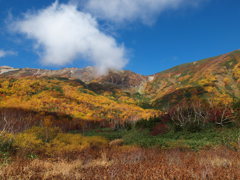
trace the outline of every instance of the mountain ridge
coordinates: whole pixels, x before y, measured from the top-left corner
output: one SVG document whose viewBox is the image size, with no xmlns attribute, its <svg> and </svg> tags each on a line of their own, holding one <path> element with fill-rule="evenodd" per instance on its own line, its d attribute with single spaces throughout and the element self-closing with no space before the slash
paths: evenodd
<svg viewBox="0 0 240 180">
<path fill-rule="evenodd" d="M 4 69 L 11 69 L 16 71 L 19 70 L 29 70 L 47 72 L 56 72 L 56 75 L 58 75 L 58 72 L 67 72 L 71 73 L 71 71 L 77 71 L 83 72 L 90 71 L 93 75 L 93 77 L 98 78 L 96 77 L 107 75 L 108 73 L 101 75 L 97 75 L 97 70 L 95 69 L 94 71 L 94 66 L 89 66 L 82 68 L 72 67 L 59 69 L 57 70 L 44 69 L 38 68 L 27 68 L 29 67 L 23 68 L 16 68 L 8 66 L 2 65 L 4 66 L 0 66 L 0 75 L 1 73 L 2 75 L 1 70 Z M 172 67 L 153 74 L 147 75 L 143 75 L 130 70 L 109 70 L 109 72 L 131 72 L 139 75 L 145 77 L 150 77 L 154 76 L 158 74 L 167 72 L 178 67 L 186 65 L 203 61 L 212 59 L 216 59 L 219 57 L 226 56 L 233 53 L 240 52 L 240 49 L 236 49 L 238 50 L 231 51 L 231 52 L 220 55 L 219 55 L 212 57 L 198 60 L 191 62 L 186 63 L 177 65 Z M 80 80 L 80 77 L 74 77 L 74 76 L 72 78 L 79 78 Z M 89 80 L 81 79 L 87 81 Z M 68 77 L 70 78 L 72 77 Z"/>
<path fill-rule="evenodd" d="M 146 76 L 129 71 L 111 71 L 107 74 L 102 76 L 97 76 L 93 67 L 79 68 L 65 68 L 61 70 L 47 70 L 26 68 L 16 69 L 6 66 L 0 67 L 0 88 L 0 95 L 2 95 L 2 102 L 8 95 L 7 91 L 13 97 L 12 91 L 18 94 L 19 82 L 24 83 L 32 88 L 22 87 L 23 95 L 22 100 L 19 100 L 20 105 L 26 99 L 33 99 L 41 93 L 46 93 L 50 96 L 58 96 L 51 93 L 58 91 L 66 98 L 63 102 L 68 101 L 66 95 L 68 90 L 76 94 L 76 98 L 83 98 L 84 94 L 87 94 L 89 100 L 84 100 L 85 104 L 91 102 L 94 107 L 94 98 L 99 97 L 99 107 L 102 106 L 100 100 L 102 98 L 109 103 L 115 103 L 118 108 L 125 105 L 129 107 L 140 107 L 140 111 L 144 113 L 144 109 L 154 108 L 163 110 L 169 107 L 183 103 L 188 103 L 196 101 L 201 101 L 227 104 L 232 102 L 236 99 L 240 99 L 240 49 L 232 52 L 198 61 L 176 66 L 167 70 L 152 75 Z M 93 116 L 94 108 L 90 109 Z M 29 97 L 29 93 L 34 95 Z M 140 114 L 138 117 L 142 117 Z M 69 94 L 68 96 L 73 96 Z"/>
</svg>

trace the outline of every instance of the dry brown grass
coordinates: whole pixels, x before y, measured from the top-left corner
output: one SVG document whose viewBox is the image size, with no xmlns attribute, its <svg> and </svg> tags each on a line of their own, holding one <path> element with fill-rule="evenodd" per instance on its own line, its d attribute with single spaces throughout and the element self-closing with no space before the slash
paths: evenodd
<svg viewBox="0 0 240 180">
<path fill-rule="evenodd" d="M 148 180 L 155 179 L 187 179 L 225 179 L 240 179 L 240 153 L 224 148 L 220 148 L 208 150 L 204 150 L 197 152 L 189 151 L 171 150 L 165 151 L 157 149 L 143 149 L 135 147 L 128 147 L 124 146 L 104 150 L 101 152 L 95 152 L 96 156 L 86 154 L 75 158 L 75 160 L 63 159 L 64 158 L 46 159 L 41 159 L 29 160 L 17 159 L 10 164 L 6 166 L 1 167 L 0 172 L 0 179 L 34 179 L 55 179 L 59 180 L 64 179 L 85 179 L 89 180 L 110 179 L 118 180 L 135 179 L 144 179 Z"/>
</svg>

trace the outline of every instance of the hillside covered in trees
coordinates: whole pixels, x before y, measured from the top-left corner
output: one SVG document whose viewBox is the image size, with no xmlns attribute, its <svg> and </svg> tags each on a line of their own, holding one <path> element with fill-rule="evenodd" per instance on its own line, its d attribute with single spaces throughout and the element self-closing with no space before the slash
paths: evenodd
<svg viewBox="0 0 240 180">
<path fill-rule="evenodd" d="M 107 75 L 97 76 L 93 67 L 88 67 L 83 69 L 73 68 L 68 68 L 56 71 L 50 70 L 31 69 L 27 68 L 23 69 L 16 69 L 9 67 L 0 67 L 0 108 L 19 108 L 32 111 L 60 113 L 84 120 L 91 120 L 98 121 L 102 120 L 133 121 L 157 115 L 167 109 L 182 103 L 201 101 L 205 103 L 224 104 L 228 104 L 238 100 L 240 96 L 240 51 L 235 51 L 223 55 L 178 66 L 168 70 L 149 76 L 143 76 L 130 71 L 110 71 Z"/>
</svg>

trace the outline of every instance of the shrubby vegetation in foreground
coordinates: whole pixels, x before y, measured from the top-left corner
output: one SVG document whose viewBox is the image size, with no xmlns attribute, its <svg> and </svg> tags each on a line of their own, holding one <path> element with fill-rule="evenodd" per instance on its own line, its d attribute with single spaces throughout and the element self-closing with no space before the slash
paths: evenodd
<svg viewBox="0 0 240 180">
<path fill-rule="evenodd" d="M 195 150 L 208 149 L 213 148 L 219 146 L 226 146 L 233 150 L 239 150 L 239 146 L 240 128 L 208 128 L 210 129 L 203 130 L 199 132 L 191 133 L 187 131 L 177 131 L 179 132 L 170 131 L 167 133 L 154 136 L 150 134 L 152 133 L 148 129 L 144 129 L 138 130 L 140 129 L 124 130 L 125 129 L 119 130 L 103 129 L 99 130 L 95 130 L 87 132 L 86 135 L 93 136 L 100 136 L 104 137 L 109 140 L 123 139 L 125 145 L 130 145 L 139 146 L 145 148 L 151 148 L 153 147 L 163 149 L 184 149 Z"/>
<path fill-rule="evenodd" d="M 206 148 L 213 148 L 217 146 L 226 146 L 234 150 L 238 150 L 240 141 L 240 120 L 239 118 L 240 106 L 239 102 L 232 105 L 221 105 L 215 106 L 207 104 L 195 103 L 197 104 L 183 104 L 170 109 L 164 114 L 158 117 L 153 117 L 147 120 L 145 119 L 132 123 L 127 123 L 117 126 L 113 129 L 100 129 L 89 131 L 84 135 L 93 136 L 102 136 L 109 140 L 122 139 L 126 145 L 134 145 L 144 147 L 157 147 L 163 149 L 181 148 L 184 149 L 198 150 Z"/>
<path fill-rule="evenodd" d="M 45 122 L 44 126 L 34 126 L 23 131 L 13 132 L 1 131 L 0 136 L 0 179 L 109 179 L 113 178 L 120 179 L 229 179 L 240 179 L 239 166 L 240 135 L 239 120 L 239 105 L 229 106 L 217 106 L 219 108 L 207 107 L 200 104 L 192 106 L 181 106 L 171 109 L 161 116 L 135 122 L 115 123 L 113 127 L 91 129 L 68 131 L 53 126 L 51 119 Z"/>
<path fill-rule="evenodd" d="M 19 159 L 0 167 L 0 179 L 22 179 L 26 180 L 31 179 L 83 179 L 95 180 L 102 179 L 154 179 L 206 179 L 240 179 L 240 173 L 239 169 L 240 161 L 239 162 L 240 156 L 239 152 L 233 151 L 222 147 L 209 150 L 202 150 L 198 152 L 173 150 L 148 149 L 144 149 L 136 147 L 123 146 L 103 150 L 105 151 L 94 151 L 88 152 L 83 156 L 75 156 L 75 159 L 70 160 L 63 158 L 55 158 Z"/>
<path fill-rule="evenodd" d="M 180 149 L 199 150 L 208 148 L 212 148 L 220 146 L 226 146 L 233 150 L 239 150 L 240 137 L 239 114 L 239 103 L 236 103 L 232 106 L 227 105 L 217 106 L 209 106 L 198 103 L 188 105 L 176 106 L 160 116 L 151 118 L 147 120 L 142 120 L 135 122 L 116 123 L 112 128 L 95 128 L 91 130 L 87 129 L 83 131 L 70 131 L 63 130 L 54 126 L 50 119 L 45 120 L 44 126 L 38 127 L 34 126 L 21 132 L 11 133 L 3 130 L 0 134 L 0 152 L 7 153 L 11 155 L 52 157 L 57 156 L 70 156 L 78 154 L 91 149 L 99 149 L 108 148 L 112 141 L 117 141 L 124 145 L 130 145 L 148 148 L 173 149 Z"/>
<path fill-rule="evenodd" d="M 63 133 L 59 128 L 39 127 L 34 127 L 32 128 L 17 134 L 13 134 L 2 132 L 0 138 L 0 152 L 23 157 L 40 156 L 48 157 L 65 156 L 72 156 L 76 154 L 95 147 L 100 148 L 105 145 L 106 145 L 108 141 L 102 137 L 87 137 L 77 134 Z"/>
</svg>

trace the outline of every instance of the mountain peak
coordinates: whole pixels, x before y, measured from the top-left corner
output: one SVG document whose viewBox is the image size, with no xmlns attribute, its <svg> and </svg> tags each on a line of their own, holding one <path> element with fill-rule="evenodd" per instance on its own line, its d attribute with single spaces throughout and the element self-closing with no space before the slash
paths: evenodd
<svg viewBox="0 0 240 180">
<path fill-rule="evenodd" d="M 0 69 L 13 69 L 13 67 L 7 66 L 0 66 Z"/>
<path fill-rule="evenodd" d="M 7 66 L 0 66 L 0 75 L 6 73 L 13 71 L 19 70 L 14 68 L 13 67 Z"/>
</svg>

